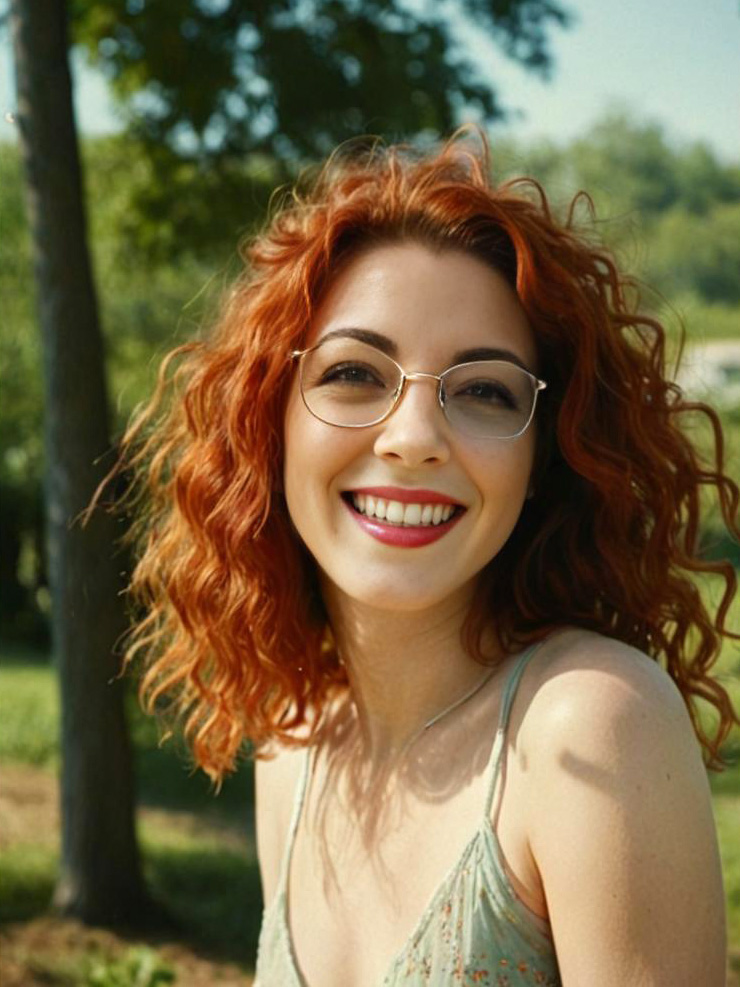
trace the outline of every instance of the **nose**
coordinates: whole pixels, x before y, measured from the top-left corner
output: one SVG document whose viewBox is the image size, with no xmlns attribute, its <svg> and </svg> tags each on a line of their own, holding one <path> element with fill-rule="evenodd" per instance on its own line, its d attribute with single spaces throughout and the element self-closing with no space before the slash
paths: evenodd
<svg viewBox="0 0 740 987">
<path fill-rule="evenodd" d="M 415 374 L 408 377 L 401 397 L 390 416 L 377 426 L 379 432 L 374 445 L 375 454 L 382 458 L 397 460 L 408 467 L 416 467 L 423 464 L 441 464 L 448 461 L 450 454 L 448 425 L 443 411 L 439 403 L 437 378 L 431 375 Z"/>
</svg>

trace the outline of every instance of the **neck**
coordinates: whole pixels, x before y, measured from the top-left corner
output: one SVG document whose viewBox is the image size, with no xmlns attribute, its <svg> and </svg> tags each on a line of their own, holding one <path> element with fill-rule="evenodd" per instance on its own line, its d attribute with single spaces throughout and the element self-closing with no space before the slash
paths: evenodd
<svg viewBox="0 0 740 987">
<path fill-rule="evenodd" d="M 346 597 L 335 588 L 326 586 L 324 595 L 338 649 L 347 670 L 365 750 L 373 761 L 382 762 L 398 756 L 432 718 L 461 698 L 489 673 L 467 653 L 462 644 L 461 633 L 470 605 L 470 593 L 449 600 L 430 611 L 394 612 L 376 609 Z"/>
</svg>

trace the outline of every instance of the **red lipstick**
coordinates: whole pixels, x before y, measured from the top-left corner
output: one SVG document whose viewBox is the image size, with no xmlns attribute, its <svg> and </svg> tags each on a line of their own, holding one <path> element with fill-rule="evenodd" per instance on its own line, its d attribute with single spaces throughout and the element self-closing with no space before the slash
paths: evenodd
<svg viewBox="0 0 740 987">
<path fill-rule="evenodd" d="M 360 493 L 389 500 L 393 500 L 403 503 L 436 504 L 450 504 L 456 506 L 464 506 L 457 500 L 439 492 L 422 488 L 404 488 L 388 486 L 380 486 L 378 487 L 368 487 L 354 488 L 346 493 Z"/>
</svg>

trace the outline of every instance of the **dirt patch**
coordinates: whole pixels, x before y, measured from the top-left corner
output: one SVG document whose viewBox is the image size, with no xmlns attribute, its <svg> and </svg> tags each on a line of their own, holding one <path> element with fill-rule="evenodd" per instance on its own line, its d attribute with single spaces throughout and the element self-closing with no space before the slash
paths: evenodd
<svg viewBox="0 0 740 987">
<path fill-rule="evenodd" d="M 0 851 L 14 843 L 35 844 L 58 849 L 60 836 L 59 780 L 55 775 L 43 769 L 17 765 L 2 765 L 0 772 Z M 161 827 L 166 826 L 186 836 L 212 838 L 220 847 L 243 850 L 251 844 L 245 828 L 238 828 L 209 813 L 196 814 L 188 812 L 139 807 L 136 815 L 139 821 Z"/>
<path fill-rule="evenodd" d="M 54 775 L 44 770 L 32 767 L 3 765 L 0 775 L 0 851 L 15 843 L 31 843 L 46 846 L 59 846 L 60 819 L 58 781 Z"/>
</svg>

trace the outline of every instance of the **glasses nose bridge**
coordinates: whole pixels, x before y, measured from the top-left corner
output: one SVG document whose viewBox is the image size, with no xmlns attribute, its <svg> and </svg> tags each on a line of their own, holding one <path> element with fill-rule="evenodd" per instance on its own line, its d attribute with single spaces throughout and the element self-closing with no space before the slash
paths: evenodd
<svg viewBox="0 0 740 987">
<path fill-rule="evenodd" d="M 422 379 L 428 379 L 433 380 L 439 383 L 442 379 L 442 376 L 423 372 L 413 372 L 409 373 L 403 372 L 403 376 L 407 382 Z"/>
<path fill-rule="evenodd" d="M 409 382 L 416 382 L 426 380 L 435 382 L 437 386 L 437 399 L 444 410 L 444 405 L 441 392 L 443 376 L 435 374 L 423 372 L 408 372 L 401 369 L 401 381 L 396 393 L 396 399 L 393 406 L 393 411 L 399 405 L 406 391 L 406 384 Z"/>
</svg>

